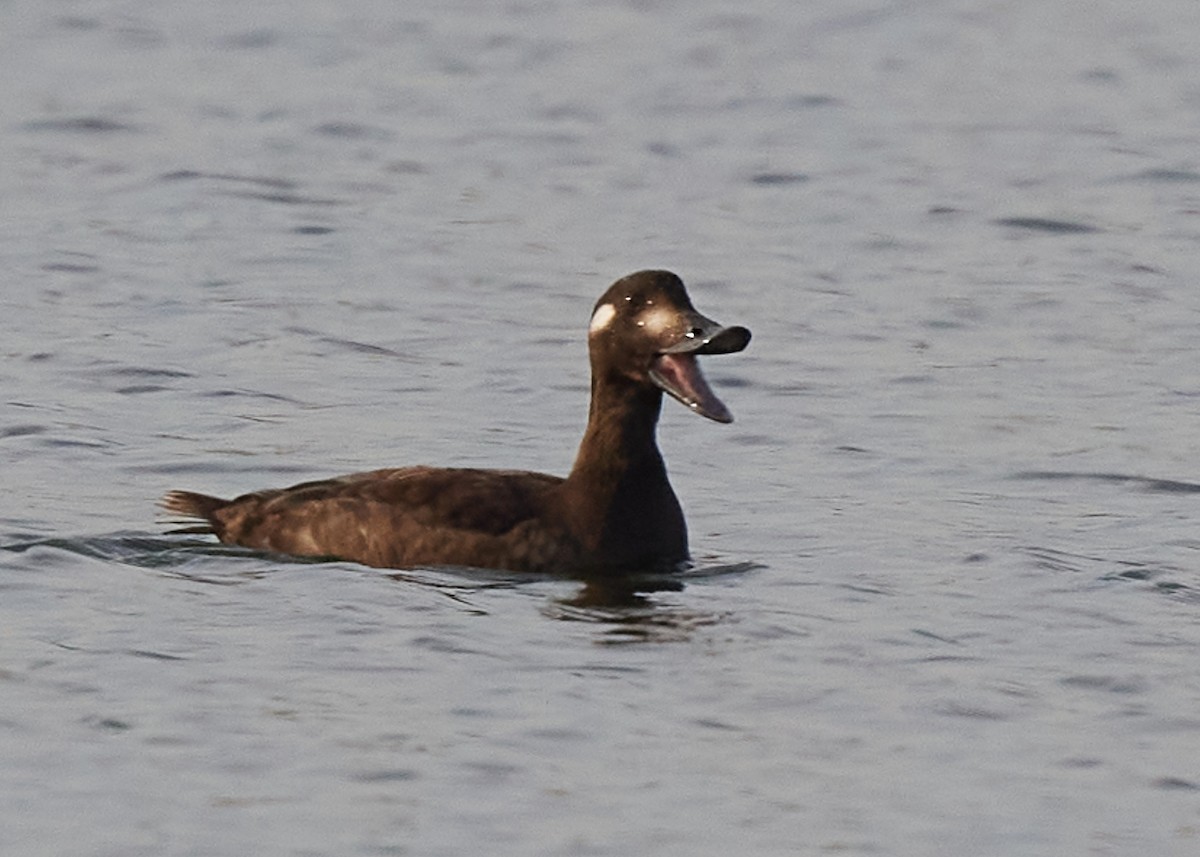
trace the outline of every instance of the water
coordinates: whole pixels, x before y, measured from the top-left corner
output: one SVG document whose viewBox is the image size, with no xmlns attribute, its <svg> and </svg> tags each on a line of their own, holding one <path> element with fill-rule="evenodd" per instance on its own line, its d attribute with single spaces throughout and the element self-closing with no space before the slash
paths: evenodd
<svg viewBox="0 0 1200 857">
<path fill-rule="evenodd" d="M 2 261 L 0 473 L 0 851 L 16 854 L 792 855 L 1192 855 L 1200 845 L 1200 471 L 1195 463 L 1200 335 L 1200 8 L 1193 3 L 757 3 L 268 4 L 16 3 L 0 8 Z M 691 527 L 696 568 L 670 588 L 608 601 L 574 583 L 445 570 L 379 571 L 344 564 L 289 562 L 159 532 L 153 502 L 174 486 L 227 494 L 376 466 L 424 463 L 567 470 L 586 415 L 585 327 L 593 299 L 617 276 L 650 265 L 678 270 L 702 312 L 755 331 L 749 351 L 705 363 L 737 423 L 718 427 L 666 402 L 661 442 Z"/>
</svg>

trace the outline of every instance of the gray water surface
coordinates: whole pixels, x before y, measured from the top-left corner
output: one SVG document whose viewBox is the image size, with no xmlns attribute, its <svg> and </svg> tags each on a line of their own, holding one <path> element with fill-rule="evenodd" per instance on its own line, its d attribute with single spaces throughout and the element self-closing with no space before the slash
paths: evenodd
<svg viewBox="0 0 1200 857">
<path fill-rule="evenodd" d="M 130 2 L 0 5 L 0 392 L 0 853 L 27 855 L 1194 855 L 1200 847 L 1200 287 L 1200 6 L 1190 1 L 1113 2 L 507 3 Z M 615 277 L 646 266 L 678 270 L 701 312 L 755 331 L 746 353 L 706 359 L 708 377 L 738 419 L 721 427 L 666 402 L 660 440 L 691 527 L 694 569 L 632 598 L 601 598 L 574 582 L 448 569 L 390 572 L 341 563 L 293 562 L 160 531 L 154 501 L 170 487 L 228 494 L 376 467 L 417 463 L 568 470 L 587 414 L 586 324 L 593 301 Z"/>
</svg>

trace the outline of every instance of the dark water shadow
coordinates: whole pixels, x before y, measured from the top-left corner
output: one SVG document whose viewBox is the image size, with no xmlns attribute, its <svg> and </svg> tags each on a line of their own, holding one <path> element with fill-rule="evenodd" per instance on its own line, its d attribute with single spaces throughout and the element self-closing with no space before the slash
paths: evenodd
<svg viewBox="0 0 1200 857">
<path fill-rule="evenodd" d="M 1024 555 L 1037 567 L 1051 573 L 1089 574 L 1100 584 L 1139 584 L 1156 593 L 1191 603 L 1200 603 L 1200 591 L 1195 586 L 1180 582 L 1180 578 L 1190 576 L 1188 571 L 1172 564 L 1154 561 L 1130 560 L 1030 545 L 1017 548 L 1018 552 Z"/>
<path fill-rule="evenodd" d="M 1014 216 L 996 219 L 992 221 L 997 225 L 1019 230 L 1050 235 L 1086 234 L 1101 232 L 1099 228 L 1082 222 L 1059 220 L 1050 218 Z"/>
<path fill-rule="evenodd" d="M 1130 486 L 1149 492 L 1179 494 L 1200 493 L 1200 483 L 1135 475 L 1106 472 L 1038 471 L 1023 471 L 1015 474 L 1011 478 L 1025 480 L 1062 481 L 1087 481 Z"/>
</svg>

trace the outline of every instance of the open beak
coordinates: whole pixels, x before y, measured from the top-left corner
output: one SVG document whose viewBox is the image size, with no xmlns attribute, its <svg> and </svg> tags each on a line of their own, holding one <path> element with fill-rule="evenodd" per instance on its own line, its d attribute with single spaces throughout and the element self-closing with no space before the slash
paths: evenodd
<svg viewBox="0 0 1200 857">
<path fill-rule="evenodd" d="M 688 313 L 687 331 L 680 341 L 662 350 L 654 360 L 648 373 L 652 382 L 665 392 L 699 414 L 722 423 L 732 423 L 733 417 L 728 409 L 711 390 L 699 367 L 696 355 L 733 353 L 743 350 L 749 343 L 752 334 L 747 328 L 739 326 L 725 327 L 696 313 Z"/>
</svg>

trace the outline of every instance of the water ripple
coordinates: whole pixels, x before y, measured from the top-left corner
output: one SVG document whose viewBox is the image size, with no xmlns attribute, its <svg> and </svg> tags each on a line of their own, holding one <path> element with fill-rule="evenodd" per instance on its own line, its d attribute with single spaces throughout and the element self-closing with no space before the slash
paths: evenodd
<svg viewBox="0 0 1200 857">
<path fill-rule="evenodd" d="M 1009 217 L 993 220 L 996 225 L 1036 232 L 1051 234 L 1079 234 L 1094 233 L 1102 231 L 1098 228 L 1090 225 L 1078 222 L 1036 217 Z"/>
</svg>

